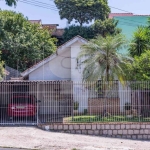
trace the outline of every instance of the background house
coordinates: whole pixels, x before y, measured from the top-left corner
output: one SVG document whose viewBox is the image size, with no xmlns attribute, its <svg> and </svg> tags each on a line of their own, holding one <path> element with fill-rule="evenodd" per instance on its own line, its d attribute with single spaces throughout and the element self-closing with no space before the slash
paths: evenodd
<svg viewBox="0 0 150 150">
<path fill-rule="evenodd" d="M 148 19 L 150 16 L 150 15 L 135 15 L 132 13 L 111 13 L 110 15 L 109 13 L 109 18 L 115 18 L 113 19 L 118 20 L 118 26 L 116 26 L 122 30 L 122 34 L 124 34 L 126 36 L 127 40 L 131 40 L 134 32 L 135 32 L 139 25 L 140 26 L 146 26 L 147 24 Z M 120 50 L 120 53 L 125 54 L 129 53 L 128 52 L 127 49 L 123 48 L 125 49 Z"/>
<path fill-rule="evenodd" d="M 29 20 L 30 22 L 34 24 L 34 23 L 37 24 L 41 25 L 42 28 L 46 28 L 47 29 L 51 32 L 51 36 L 57 38 L 58 42 L 57 40 L 58 46 L 60 42 L 61 44 L 63 33 L 64 33 L 64 29 L 62 28 L 56 28 L 60 25 L 56 24 L 44 24 L 43 25 L 42 20 Z"/>
<path fill-rule="evenodd" d="M 5 68 L 6 72 L 7 72 L 4 77 L 4 80 L 10 80 L 14 78 L 18 78 L 21 77 L 20 72 L 17 70 L 6 65 Z"/>
</svg>

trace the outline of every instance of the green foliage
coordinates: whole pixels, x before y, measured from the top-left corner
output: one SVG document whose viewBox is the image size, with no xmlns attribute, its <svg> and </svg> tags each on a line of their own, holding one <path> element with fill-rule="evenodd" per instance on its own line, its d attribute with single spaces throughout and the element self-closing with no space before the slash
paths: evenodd
<svg viewBox="0 0 150 150">
<path fill-rule="evenodd" d="M 136 56 L 140 56 L 144 51 L 150 48 L 150 42 L 149 44 L 150 36 L 148 36 L 149 29 L 146 27 L 138 27 L 137 31 L 135 33 L 134 31 L 133 40 L 132 40 L 129 48 L 129 52 L 132 57 Z"/>
<path fill-rule="evenodd" d="M 74 102 L 74 110 L 78 110 L 79 106 L 79 102 Z"/>
<path fill-rule="evenodd" d="M 127 103 L 129 102 L 125 103 L 125 107 L 124 105 L 125 110 L 130 110 L 131 108 L 131 103 Z"/>
<path fill-rule="evenodd" d="M 81 27 L 83 24 L 84 23 L 88 23 L 92 21 L 93 19 L 95 20 L 99 19 L 102 20 L 106 20 L 104 19 L 108 18 L 108 14 L 110 13 L 110 7 L 109 9 L 107 0 L 56 0 L 54 1 L 56 5 L 59 10 L 59 12 L 61 19 L 67 19 L 69 23 L 74 20 L 80 24 Z"/>
<path fill-rule="evenodd" d="M 0 59 L 0 81 L 1 81 L 4 75 L 4 66 L 3 68 L 4 63 L 1 59 L 1 56 Z"/>
<path fill-rule="evenodd" d="M 94 35 L 98 35 L 99 34 L 103 36 L 110 35 L 108 34 L 112 35 L 119 34 L 121 31 L 121 29 L 117 28 L 118 21 L 117 21 L 113 19 L 104 19 L 106 20 L 101 21 L 103 20 L 96 20 L 92 26 L 92 27 L 94 31 Z"/>
<path fill-rule="evenodd" d="M 63 43 L 64 43 L 76 36 L 79 35 L 84 38 L 88 40 L 94 38 L 94 32 L 92 28 L 91 27 L 83 26 L 83 27 L 72 25 L 73 26 L 69 26 L 69 28 L 65 28 L 65 31 L 63 35 Z"/>
<path fill-rule="evenodd" d="M 77 116 L 65 118 L 64 119 L 67 124 L 67 122 L 70 123 L 68 122 L 73 123 L 80 123 L 95 122 L 139 122 L 139 118 L 137 117 L 128 118 L 124 115 L 112 115 L 107 117 L 103 117 L 99 115 L 90 115 L 92 116 L 88 115 L 90 116 L 86 115 L 87 116 L 82 115 L 84 116 Z M 145 117 L 141 117 L 140 120 L 142 122 L 148 122 L 150 121 L 150 117 L 149 117 L 145 115 Z M 150 116 L 150 113 L 149 114 Z"/>
<path fill-rule="evenodd" d="M 81 26 L 72 25 L 67 28 L 65 28 L 65 31 L 62 38 L 63 38 L 62 43 L 59 44 L 62 44 L 66 42 L 76 36 L 79 35 L 84 38 L 88 40 L 92 39 L 98 35 L 104 36 L 109 35 L 115 35 L 120 33 L 121 31 L 121 30 L 117 28 L 118 21 L 116 21 L 113 19 L 107 19 L 103 21 L 99 20 L 96 20 L 94 24 L 90 26 L 85 26 L 79 27 Z"/>
<path fill-rule="evenodd" d="M 135 56 L 133 64 L 128 64 L 128 67 L 126 69 L 127 74 L 128 72 L 127 76 L 128 80 L 134 81 L 132 80 L 143 81 L 150 81 L 150 50 L 149 50 L 145 51 L 145 52 L 140 55 L 142 56 Z"/>
<path fill-rule="evenodd" d="M 0 11 L 0 48 L 2 51 L 2 60 L 4 60 L 7 65 L 18 70 L 23 71 L 39 61 L 46 57 L 50 55 L 54 52 L 56 48 L 54 43 L 55 39 L 51 38 L 49 31 L 40 27 L 40 25 L 36 24 L 31 24 L 22 14 L 18 14 L 14 12 L 10 11 Z"/>
<path fill-rule="evenodd" d="M 93 81 L 100 79 L 104 81 L 110 81 L 118 79 L 119 80 L 123 83 L 124 79 L 125 81 L 125 76 L 124 71 L 121 66 L 125 66 L 127 60 L 132 60 L 131 58 L 121 55 L 117 53 L 117 50 L 123 46 L 126 42 L 125 37 L 120 34 L 116 34 L 118 35 L 111 36 L 109 35 L 105 37 L 99 36 L 95 39 L 90 40 L 90 42 L 82 46 L 82 49 L 78 57 L 78 58 L 83 60 L 84 67 L 83 74 L 83 78 L 84 80 Z"/>
<path fill-rule="evenodd" d="M 147 84 L 146 81 L 150 81 L 150 19 L 149 17 L 147 26 L 144 26 L 138 27 L 137 31 L 134 33 L 133 38 L 133 39 L 130 45 L 129 50 L 130 55 L 134 57 L 134 61 L 133 64 L 128 64 L 128 66 L 125 70 L 127 74 L 127 79 L 131 81 L 136 80 L 136 82 L 132 82 L 131 85 L 132 89 L 136 89 L 140 88 L 145 89 L 150 89 L 150 85 Z"/>
<path fill-rule="evenodd" d="M 5 0 L 6 4 L 9 6 L 14 6 L 12 5 L 16 6 L 18 0 Z"/>
<path fill-rule="evenodd" d="M 87 115 L 88 114 L 88 110 L 86 109 L 84 109 L 84 115 Z"/>
</svg>

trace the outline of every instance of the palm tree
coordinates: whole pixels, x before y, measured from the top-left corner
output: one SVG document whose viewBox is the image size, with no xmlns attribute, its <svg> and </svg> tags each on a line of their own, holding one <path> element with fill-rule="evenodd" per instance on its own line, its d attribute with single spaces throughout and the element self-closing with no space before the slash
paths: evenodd
<svg viewBox="0 0 150 150">
<path fill-rule="evenodd" d="M 129 52 L 132 57 L 136 56 L 140 56 L 144 51 L 150 48 L 149 43 L 149 34 L 148 36 L 149 32 L 149 29 L 147 27 L 139 26 L 136 32 L 134 32 L 133 38 L 130 45 L 129 50 Z"/>
<path fill-rule="evenodd" d="M 105 37 L 99 36 L 97 38 L 93 39 L 86 44 L 82 46 L 81 51 L 79 54 L 78 59 L 81 59 L 84 67 L 83 72 L 83 80 L 88 81 L 93 81 L 102 80 L 104 84 L 105 88 L 105 91 L 107 91 L 110 89 L 111 85 L 112 82 L 109 81 L 118 80 L 124 85 L 125 83 L 125 74 L 123 70 L 123 67 L 126 65 L 127 61 L 132 60 L 131 58 L 124 56 L 118 53 L 118 50 L 127 43 L 123 35 L 119 34 L 113 36 L 109 35 Z M 106 98 L 108 93 L 106 92 L 105 93 L 105 98 Z M 106 109 L 105 107 L 105 111 L 106 113 Z"/>
</svg>

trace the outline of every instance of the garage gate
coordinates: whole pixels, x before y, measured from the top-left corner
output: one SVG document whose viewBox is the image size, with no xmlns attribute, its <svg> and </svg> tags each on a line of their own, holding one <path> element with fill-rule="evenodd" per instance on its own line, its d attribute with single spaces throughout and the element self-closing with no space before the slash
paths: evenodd
<svg viewBox="0 0 150 150">
<path fill-rule="evenodd" d="M 72 82 L 70 81 L 42 81 L 38 82 L 32 81 L 33 82 L 27 81 L 8 81 L 6 82 L 0 82 L 0 125 L 37 125 L 38 123 L 57 122 L 62 122 L 64 117 L 67 117 L 71 115 L 73 110 L 72 89 Z"/>
</svg>

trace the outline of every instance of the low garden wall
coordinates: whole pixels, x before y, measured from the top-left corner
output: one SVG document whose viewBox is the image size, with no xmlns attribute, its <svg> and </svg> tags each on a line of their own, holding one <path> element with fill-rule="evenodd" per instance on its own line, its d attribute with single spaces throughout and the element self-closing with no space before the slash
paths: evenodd
<svg viewBox="0 0 150 150">
<path fill-rule="evenodd" d="M 59 123 L 56 123 L 52 124 L 39 124 L 38 127 L 45 130 L 49 131 L 53 131 L 66 133 L 79 134 L 89 135 L 100 136 L 111 137 L 122 138 L 133 139 L 146 140 L 150 140 L 150 123 L 101 123 L 95 124 L 97 123 L 77 124 L 67 124 Z"/>
<path fill-rule="evenodd" d="M 108 114 L 109 113 L 116 114 L 120 114 L 120 99 L 118 98 L 107 98 L 107 100 L 104 98 L 92 98 L 88 100 L 88 114 L 94 115 L 95 114 L 102 114 L 104 112 L 105 106 L 106 106 Z"/>
</svg>

